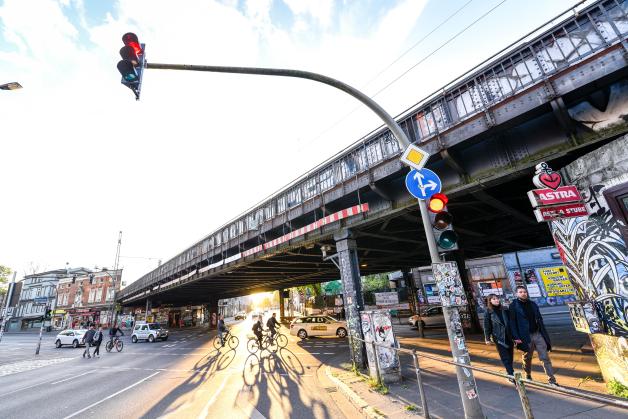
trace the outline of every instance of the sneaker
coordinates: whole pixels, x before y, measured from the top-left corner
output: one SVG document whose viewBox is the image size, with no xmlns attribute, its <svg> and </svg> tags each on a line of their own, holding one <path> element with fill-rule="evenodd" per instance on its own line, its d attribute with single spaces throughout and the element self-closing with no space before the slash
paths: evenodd
<svg viewBox="0 0 628 419">
<path fill-rule="evenodd" d="M 92 357 L 89 355 L 86 357 L 89 359 Z"/>
<path fill-rule="evenodd" d="M 515 380 L 512 378 L 508 378 L 508 381 L 513 384 L 516 384 Z"/>
<path fill-rule="evenodd" d="M 555 381 L 557 380 L 550 380 L 552 379 L 548 380 L 548 384 L 552 386 L 559 387 L 561 386 Z"/>
<path fill-rule="evenodd" d="M 530 374 L 526 374 L 525 378 L 528 380 L 532 380 L 532 376 Z"/>
</svg>

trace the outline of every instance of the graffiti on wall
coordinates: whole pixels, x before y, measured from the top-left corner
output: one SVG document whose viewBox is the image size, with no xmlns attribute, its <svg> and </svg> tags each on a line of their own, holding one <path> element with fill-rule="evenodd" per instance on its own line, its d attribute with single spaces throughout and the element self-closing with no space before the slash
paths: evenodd
<svg viewBox="0 0 628 419">
<path fill-rule="evenodd" d="M 566 169 L 583 196 L 591 216 L 555 221 L 551 222 L 550 228 L 579 300 L 594 301 L 599 316 L 608 334 L 618 336 L 628 336 L 628 250 L 621 233 L 621 221 L 614 217 L 602 193 L 608 188 L 628 181 L 628 156 L 626 152 L 628 145 L 628 139 L 625 137 L 604 147 L 596 152 L 595 158 L 580 158 Z M 619 170 L 622 176 L 609 177 Z"/>
</svg>

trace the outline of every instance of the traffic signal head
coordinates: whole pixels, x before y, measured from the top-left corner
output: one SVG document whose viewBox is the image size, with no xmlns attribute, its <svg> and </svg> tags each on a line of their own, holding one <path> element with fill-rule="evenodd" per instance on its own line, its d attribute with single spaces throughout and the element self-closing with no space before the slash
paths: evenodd
<svg viewBox="0 0 628 419">
<path fill-rule="evenodd" d="M 52 316 L 51 317 L 52 313 L 52 310 L 50 309 L 46 309 L 44 317 L 44 320 L 50 320 Z"/>
<path fill-rule="evenodd" d="M 135 95 L 137 100 L 139 100 L 141 88 L 143 69 L 146 63 L 145 56 L 145 45 L 139 43 L 138 37 L 133 33 L 125 33 L 122 38 L 124 45 L 120 50 L 120 55 L 122 60 L 118 62 L 117 67 L 122 77 L 121 83 L 131 89 Z"/>
<path fill-rule="evenodd" d="M 440 252 L 452 251 L 458 249 L 457 243 L 458 237 L 454 231 L 452 226 L 453 218 L 452 214 L 447 211 L 447 204 L 449 200 L 445 194 L 437 193 L 432 196 L 428 202 L 427 206 L 430 212 L 430 218 L 433 232 L 436 243 Z"/>
</svg>

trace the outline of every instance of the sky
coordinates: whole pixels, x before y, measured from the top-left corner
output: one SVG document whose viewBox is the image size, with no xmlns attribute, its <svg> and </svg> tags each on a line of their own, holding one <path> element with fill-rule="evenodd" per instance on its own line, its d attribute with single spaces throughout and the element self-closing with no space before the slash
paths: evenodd
<svg viewBox="0 0 628 419">
<path fill-rule="evenodd" d="M 121 83 L 116 66 L 124 32 L 135 32 L 145 45 L 148 62 L 167 63 L 291 68 L 323 73 L 362 90 L 395 116 L 525 34 L 575 4 L 574 0 L 530 0 L 524 3 L 513 0 L 213 0 L 0 0 L 0 84 L 18 80 L 24 89 L 0 92 L 0 194 L 0 263 L 22 274 L 65 267 L 114 267 L 118 233 L 122 231 L 121 260 L 124 282 L 129 284 L 205 236 L 382 124 L 377 117 L 344 93 L 311 81 L 276 77 L 153 70 L 145 70 L 140 102 Z"/>
</svg>

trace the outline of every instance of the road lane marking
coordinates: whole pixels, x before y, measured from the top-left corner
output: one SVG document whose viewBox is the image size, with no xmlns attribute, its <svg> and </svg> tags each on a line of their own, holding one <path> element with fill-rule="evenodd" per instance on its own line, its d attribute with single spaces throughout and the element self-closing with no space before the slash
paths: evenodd
<svg viewBox="0 0 628 419">
<path fill-rule="evenodd" d="M 221 384 L 214 394 L 206 404 L 198 417 L 198 419 L 206 419 L 209 414 L 209 407 L 215 402 L 217 397 L 222 390 L 223 390 L 228 379 L 230 378 L 231 374 L 227 375 L 226 375 Z"/>
<path fill-rule="evenodd" d="M 64 382 L 76 378 L 86 375 L 93 372 L 94 371 L 88 371 L 86 372 L 75 376 L 73 375 L 69 377 L 58 381 L 53 382 L 49 383 L 52 385 Z"/>
<path fill-rule="evenodd" d="M 70 415 L 65 417 L 64 419 L 68 419 L 76 416 L 96 406 L 101 403 L 114 397 L 132 388 L 153 377 L 161 373 L 158 371 L 130 385 L 125 388 L 102 399 L 78 411 Z"/>
</svg>

